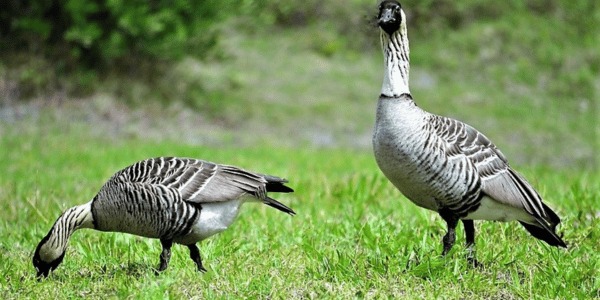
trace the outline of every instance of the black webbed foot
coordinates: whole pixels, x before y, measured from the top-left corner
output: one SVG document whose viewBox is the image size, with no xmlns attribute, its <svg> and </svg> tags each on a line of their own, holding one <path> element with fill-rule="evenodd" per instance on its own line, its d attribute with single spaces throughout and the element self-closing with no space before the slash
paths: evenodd
<svg viewBox="0 0 600 300">
<path fill-rule="evenodd" d="M 467 262 L 469 267 L 476 268 L 480 268 L 484 266 L 476 259 L 477 258 L 472 257 L 467 257 Z"/>
</svg>

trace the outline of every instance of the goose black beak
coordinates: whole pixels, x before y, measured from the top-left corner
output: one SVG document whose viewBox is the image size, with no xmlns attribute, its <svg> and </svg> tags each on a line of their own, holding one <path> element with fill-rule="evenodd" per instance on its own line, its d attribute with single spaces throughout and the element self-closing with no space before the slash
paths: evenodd
<svg viewBox="0 0 600 300">
<path fill-rule="evenodd" d="M 35 266 L 37 280 L 41 280 L 45 278 L 48 277 L 49 273 L 51 272 L 51 268 L 47 267 L 47 268 L 40 264 L 36 265 Z"/>
<path fill-rule="evenodd" d="M 380 28 L 385 31 L 388 35 L 392 35 L 396 31 L 398 30 L 402 21 L 402 15 L 400 12 L 401 9 L 399 3 L 392 1 L 386 1 L 381 4 L 377 22 Z"/>
<path fill-rule="evenodd" d="M 37 277 L 38 279 L 42 279 L 48 277 L 49 273 L 49 270 L 38 270 L 37 273 Z"/>
</svg>

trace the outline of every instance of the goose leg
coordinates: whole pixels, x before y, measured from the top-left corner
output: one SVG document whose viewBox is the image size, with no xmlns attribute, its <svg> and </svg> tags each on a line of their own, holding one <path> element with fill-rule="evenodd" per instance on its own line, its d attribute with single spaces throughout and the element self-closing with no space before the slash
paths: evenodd
<svg viewBox="0 0 600 300">
<path fill-rule="evenodd" d="M 190 245 L 188 245 L 188 247 L 190 251 L 190 258 L 196 263 L 198 271 L 203 272 L 207 272 L 202 263 L 199 250 L 195 243 Z"/>
<path fill-rule="evenodd" d="M 457 226 L 458 222 L 458 218 L 450 212 L 446 210 L 440 210 L 440 216 L 446 221 L 447 225 L 447 232 L 443 239 L 443 250 L 442 255 L 444 256 L 450 251 L 454 244 L 455 240 L 455 230 Z"/>
<path fill-rule="evenodd" d="M 475 256 L 475 242 L 474 237 L 475 239 L 475 233 L 474 224 L 473 220 L 462 220 L 463 226 L 464 226 L 466 242 L 467 254 L 467 262 L 473 266 L 478 266 L 479 264 L 476 259 Z"/>
<path fill-rule="evenodd" d="M 160 255 L 160 261 L 158 269 L 159 273 L 167 269 L 168 265 L 171 255 L 172 240 L 161 239 L 162 251 Z"/>
<path fill-rule="evenodd" d="M 466 247 L 470 249 L 474 246 L 474 234 L 475 236 L 474 224 L 473 220 L 467 220 L 463 219 L 462 222 L 464 227 L 466 240 Z"/>
</svg>

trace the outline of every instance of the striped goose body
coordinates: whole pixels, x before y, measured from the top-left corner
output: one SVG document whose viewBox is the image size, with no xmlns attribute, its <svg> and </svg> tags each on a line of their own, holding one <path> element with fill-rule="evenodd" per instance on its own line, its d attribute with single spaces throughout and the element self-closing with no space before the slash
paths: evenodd
<svg viewBox="0 0 600 300">
<path fill-rule="evenodd" d="M 393 0 L 382 2 L 379 7 L 378 23 L 381 29 L 381 40 L 384 53 L 385 70 L 381 94 L 378 101 L 373 139 L 374 154 L 379 167 L 387 178 L 408 198 L 418 206 L 438 212 L 448 225 L 448 231 L 443 240 L 443 254 L 447 253 L 454 243 L 456 225 L 461 219 L 466 231 L 467 244 L 470 251 L 474 243 L 474 229 L 473 220 L 518 221 L 534 236 L 554 246 L 567 246 L 555 232 L 555 228 L 560 222 L 559 217 L 545 204 L 532 186 L 520 175 L 510 167 L 506 158 L 488 138 L 469 125 L 456 120 L 428 113 L 416 105 L 410 92 L 408 83 L 409 65 L 409 50 L 405 16 L 400 4 Z"/>
<path fill-rule="evenodd" d="M 163 249 L 160 258 L 159 272 L 167 268 L 172 244 L 176 243 L 186 245 L 190 251 L 190 256 L 199 270 L 205 272 L 196 243 L 222 231 L 229 227 L 237 217 L 241 205 L 247 201 L 260 201 L 281 211 L 293 215 L 294 211 L 283 204 L 268 196 L 266 192 L 279 192 L 288 193 L 294 191 L 285 185 L 286 180 L 278 177 L 249 172 L 233 166 L 221 165 L 196 159 L 184 158 L 161 157 L 138 162 L 118 172 L 109 179 L 90 202 L 69 209 L 60 216 L 50 231 L 37 246 L 33 260 L 38 276 L 46 276 L 62 262 L 69 238 L 74 231 L 81 228 L 91 228 L 102 231 L 128 233 L 144 237 L 160 239 Z"/>
</svg>

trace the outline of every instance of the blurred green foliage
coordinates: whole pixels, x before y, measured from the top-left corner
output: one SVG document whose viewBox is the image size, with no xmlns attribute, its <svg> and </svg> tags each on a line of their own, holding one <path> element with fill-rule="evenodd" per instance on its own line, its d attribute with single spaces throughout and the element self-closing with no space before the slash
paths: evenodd
<svg viewBox="0 0 600 300">
<path fill-rule="evenodd" d="M 451 1 L 447 0 L 427 0 L 416 3 L 409 18 L 414 23 L 411 40 L 421 42 L 425 40 L 432 49 L 443 49 L 435 52 L 411 53 L 413 60 L 417 60 L 420 66 L 426 66 L 438 70 L 438 74 L 451 76 L 457 72 L 477 74 L 480 80 L 496 80 L 510 86 L 510 82 L 517 82 L 547 90 L 560 97 L 576 99 L 594 99 L 597 91 L 597 78 L 600 73 L 600 55 L 597 50 L 600 42 L 600 6 L 598 1 L 532 0 L 514 0 L 493 2 L 478 0 Z"/>
<path fill-rule="evenodd" d="M 517 15 L 541 16 L 545 18 L 565 22 L 565 26 L 577 28 L 586 32 L 598 26 L 598 6 L 597 1 L 591 0 L 574 1 L 562 0 L 510 0 L 502 1 L 468 0 L 455 1 L 451 0 L 424 0 L 411 2 L 410 12 L 414 16 L 413 25 L 418 29 L 425 29 L 432 31 L 447 28 L 457 29 L 468 25 L 472 23 L 487 20 L 495 20 L 513 17 Z"/>
<path fill-rule="evenodd" d="M 214 1 L 144 1 L 102 0 L 82 1 L 76 0 L 28 1 L 8 0 L 0 3 L 0 42 L 3 50 L 24 51 L 57 59 L 68 68 L 83 67 L 92 68 L 115 67 L 128 59 L 156 59 L 161 60 L 178 58 L 189 52 L 190 48 L 200 46 L 200 50 L 210 47 L 210 36 L 206 36 L 206 31 L 200 32 L 223 15 L 222 10 L 216 6 L 227 5 L 227 0 L 222 3 Z"/>
<path fill-rule="evenodd" d="M 136 78 L 151 86 L 172 85 L 171 81 L 162 83 L 160 77 L 168 74 L 172 63 L 189 56 L 203 60 L 227 57 L 227 50 L 221 48 L 220 41 L 232 34 L 251 36 L 256 33 L 267 36 L 272 30 L 291 31 L 308 28 L 312 35 L 311 50 L 323 57 L 374 50 L 378 48 L 375 22 L 376 6 L 373 0 L 328 1 L 310 0 L 305 1 L 213 0 L 204 1 L 182 0 L 171 1 L 77 0 L 27 1 L 7 0 L 0 2 L 0 76 L 10 73 L 11 79 L 23 86 L 21 96 L 26 97 L 56 89 L 72 93 L 93 92 L 99 79 L 110 77 Z M 594 88 L 594 77 L 599 73 L 600 65 L 597 49 L 600 16 L 597 1 L 533 0 L 486 1 L 480 0 L 435 0 L 410 1 L 401 1 L 407 12 L 412 41 L 421 43 L 425 40 L 432 45 L 430 51 L 413 52 L 413 58 L 420 66 L 448 70 L 458 67 L 477 70 L 484 65 L 504 63 L 508 60 L 516 61 L 518 75 L 530 83 L 540 75 L 528 71 L 532 66 L 550 74 L 561 74 L 564 85 L 553 89 L 570 91 L 572 85 L 583 85 L 583 96 L 588 97 Z M 194 87 L 194 95 L 205 91 L 196 82 L 181 85 Z M 456 51 L 438 50 L 445 47 L 453 47 Z"/>
</svg>

